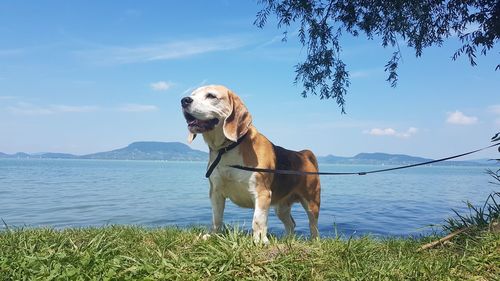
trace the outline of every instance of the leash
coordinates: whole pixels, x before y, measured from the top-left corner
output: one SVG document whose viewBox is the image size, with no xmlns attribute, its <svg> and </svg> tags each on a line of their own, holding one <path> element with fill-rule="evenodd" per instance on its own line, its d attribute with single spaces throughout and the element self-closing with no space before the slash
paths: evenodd
<svg viewBox="0 0 500 281">
<path fill-rule="evenodd" d="M 240 144 L 248 133 L 247 131 L 247 133 L 237 140 L 237 142 L 234 142 L 227 146 L 219 150 L 217 155 L 215 159 L 209 167 L 205 175 L 206 178 L 209 178 L 213 171 L 221 160 L 222 155 L 236 147 Z"/>
<path fill-rule="evenodd" d="M 293 175 L 364 175 L 390 171 L 403 169 L 436 163 L 461 157 L 468 155 L 500 145 L 500 143 L 496 143 L 485 147 L 464 153 L 452 156 L 430 161 L 419 163 L 396 167 L 376 170 L 357 172 L 315 172 L 303 171 L 283 170 L 279 170 L 263 168 L 259 168 L 249 167 L 238 165 L 228 165 L 230 167 L 241 170 L 253 172 L 258 172 L 278 174 Z"/>
</svg>

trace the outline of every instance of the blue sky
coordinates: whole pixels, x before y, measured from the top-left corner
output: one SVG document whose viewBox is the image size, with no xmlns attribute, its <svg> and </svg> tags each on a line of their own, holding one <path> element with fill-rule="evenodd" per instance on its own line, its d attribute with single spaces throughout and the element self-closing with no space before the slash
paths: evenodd
<svg viewBox="0 0 500 281">
<path fill-rule="evenodd" d="M 500 71 L 493 71 L 499 61 L 499 48 L 492 50 L 489 56 L 478 58 L 478 67 L 470 67 L 465 56 L 454 62 L 450 58 L 459 43 L 456 38 L 448 40 L 440 47 L 425 49 L 422 58 L 415 58 L 413 50 L 404 47 L 397 88 L 390 88 L 382 68 L 394 50 L 380 47 L 380 40 L 344 37 L 342 56 L 351 75 L 351 84 L 347 97 L 346 115 L 342 115 L 333 100 L 320 100 L 316 97 L 302 98 L 300 85 L 293 85 L 294 65 L 304 57 L 305 51 L 293 36 L 293 27 L 286 43 L 280 41 L 282 31 L 271 21 L 263 30 L 252 25 L 259 7 L 255 1 L 3 1 L 0 5 L 0 152 L 63 152 L 82 154 L 119 148 L 135 141 L 186 141 L 187 131 L 180 109 L 180 99 L 196 87 L 205 84 L 224 84 L 242 97 L 253 116 L 255 126 L 276 144 L 292 149 L 310 148 L 319 155 L 331 154 L 349 157 L 360 152 L 401 153 L 429 157 L 441 157 L 487 145 L 490 137 L 500 129 Z M 195 140 L 191 147 L 207 151 L 201 138 Z M 494 149 L 471 158 L 497 157 Z"/>
</svg>

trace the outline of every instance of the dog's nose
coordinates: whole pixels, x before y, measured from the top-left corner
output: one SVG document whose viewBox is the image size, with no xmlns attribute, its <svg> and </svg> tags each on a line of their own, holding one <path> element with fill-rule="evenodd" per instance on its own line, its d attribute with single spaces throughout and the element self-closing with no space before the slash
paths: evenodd
<svg viewBox="0 0 500 281">
<path fill-rule="evenodd" d="M 193 99 L 190 97 L 185 97 L 181 99 L 181 104 L 183 108 L 185 108 L 190 104 L 192 103 Z"/>
</svg>

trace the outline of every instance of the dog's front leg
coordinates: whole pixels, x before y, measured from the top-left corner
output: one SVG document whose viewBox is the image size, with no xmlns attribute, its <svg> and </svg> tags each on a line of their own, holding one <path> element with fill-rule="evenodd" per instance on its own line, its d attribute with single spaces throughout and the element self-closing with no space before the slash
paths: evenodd
<svg viewBox="0 0 500 281">
<path fill-rule="evenodd" d="M 222 230 L 223 228 L 223 216 L 225 205 L 225 199 L 223 195 L 215 188 L 213 184 L 211 184 L 210 192 L 210 196 L 212 208 L 212 231 L 214 232 L 218 232 Z"/>
<path fill-rule="evenodd" d="M 267 190 L 259 192 L 256 197 L 254 213 L 252 226 L 253 232 L 253 239 L 255 243 L 261 242 L 266 245 L 270 243 L 267 237 L 267 224 L 269 211 L 271 200 L 271 192 Z"/>
</svg>

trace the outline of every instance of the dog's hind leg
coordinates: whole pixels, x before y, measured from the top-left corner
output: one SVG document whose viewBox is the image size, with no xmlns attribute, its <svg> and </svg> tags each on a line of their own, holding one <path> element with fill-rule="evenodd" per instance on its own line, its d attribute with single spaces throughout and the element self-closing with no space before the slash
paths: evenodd
<svg viewBox="0 0 500 281">
<path fill-rule="evenodd" d="M 296 224 L 291 215 L 291 206 L 293 202 L 288 202 L 287 200 L 283 200 L 285 201 L 283 202 L 278 203 L 275 207 L 275 212 L 279 219 L 281 220 L 285 227 L 286 235 L 293 235 Z"/>
<path fill-rule="evenodd" d="M 317 200 L 312 199 L 308 200 L 304 198 L 301 198 L 300 201 L 308 216 L 310 229 L 311 237 L 311 239 L 314 239 L 319 238 L 318 221 L 320 204 L 319 199 Z"/>
</svg>

